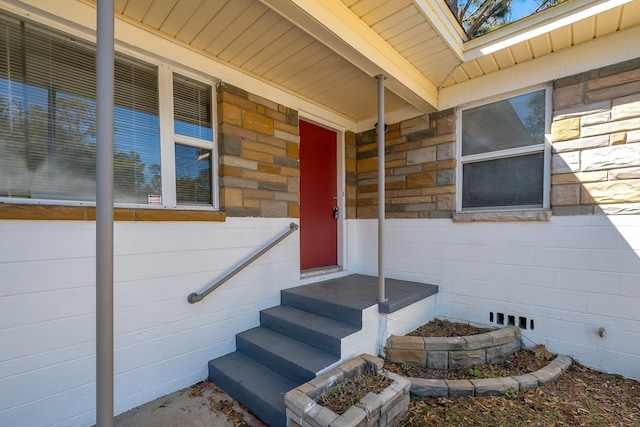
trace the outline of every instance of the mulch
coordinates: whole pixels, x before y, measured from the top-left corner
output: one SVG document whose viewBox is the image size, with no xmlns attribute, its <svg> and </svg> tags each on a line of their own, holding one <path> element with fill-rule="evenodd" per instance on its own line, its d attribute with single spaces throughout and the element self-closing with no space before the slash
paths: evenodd
<svg viewBox="0 0 640 427">
<path fill-rule="evenodd" d="M 409 414 L 396 427 L 419 426 L 478 426 L 482 427 L 517 426 L 640 426 L 640 382 L 617 375 L 602 372 L 585 367 L 574 361 L 573 365 L 554 382 L 527 392 L 512 393 L 502 396 L 478 397 L 411 399 Z M 501 364 L 480 366 L 455 372 L 442 371 L 438 373 L 425 369 L 400 365 L 393 367 L 387 361 L 385 368 L 406 376 L 438 378 L 430 375 L 442 375 L 450 379 L 491 377 L 518 375 L 536 370 L 547 364 L 551 355 L 541 346 L 536 346 L 533 351 L 521 350 Z M 465 324 L 436 320 L 407 335 L 428 336 L 461 336 L 487 332 L 491 329 L 478 328 Z M 402 373 L 394 369 L 406 370 L 410 372 Z"/>
</svg>

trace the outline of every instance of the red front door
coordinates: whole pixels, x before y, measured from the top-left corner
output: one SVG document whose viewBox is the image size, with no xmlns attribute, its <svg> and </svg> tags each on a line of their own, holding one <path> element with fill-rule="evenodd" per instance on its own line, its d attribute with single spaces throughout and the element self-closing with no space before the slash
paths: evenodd
<svg viewBox="0 0 640 427">
<path fill-rule="evenodd" d="M 334 216 L 334 209 L 337 205 L 336 148 L 337 137 L 336 132 L 327 129 L 304 121 L 300 121 L 300 226 L 301 270 L 337 264 L 337 221 Z"/>
</svg>

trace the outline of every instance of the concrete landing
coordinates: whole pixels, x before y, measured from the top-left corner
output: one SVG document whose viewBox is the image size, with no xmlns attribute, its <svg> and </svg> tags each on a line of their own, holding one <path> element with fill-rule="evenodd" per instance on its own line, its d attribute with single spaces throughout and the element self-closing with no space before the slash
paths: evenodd
<svg viewBox="0 0 640 427">
<path fill-rule="evenodd" d="M 286 290 L 286 292 L 319 300 L 338 302 L 344 306 L 359 310 L 367 308 L 377 303 L 378 291 L 378 277 L 356 274 Z M 437 293 L 438 286 L 429 284 L 386 278 L 386 293 L 387 301 L 378 303 L 380 313 L 390 314 Z"/>
</svg>

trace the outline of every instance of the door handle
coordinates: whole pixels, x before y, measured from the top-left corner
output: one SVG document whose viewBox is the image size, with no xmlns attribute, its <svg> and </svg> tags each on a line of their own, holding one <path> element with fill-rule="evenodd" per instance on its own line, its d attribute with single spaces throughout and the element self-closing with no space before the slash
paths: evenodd
<svg viewBox="0 0 640 427">
<path fill-rule="evenodd" d="M 339 217 L 339 209 L 338 207 L 334 207 L 333 210 L 333 215 L 334 219 L 338 219 Z"/>
</svg>

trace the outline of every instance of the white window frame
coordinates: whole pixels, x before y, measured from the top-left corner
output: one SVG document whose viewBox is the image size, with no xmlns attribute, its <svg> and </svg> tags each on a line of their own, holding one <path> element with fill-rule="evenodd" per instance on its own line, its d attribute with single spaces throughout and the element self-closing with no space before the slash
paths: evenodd
<svg viewBox="0 0 640 427">
<path fill-rule="evenodd" d="M 158 64 L 159 89 L 161 158 L 161 163 L 163 206 L 170 208 L 177 208 L 195 210 L 219 209 L 218 166 L 217 135 L 217 126 L 216 89 L 217 81 L 203 78 L 202 76 L 196 76 L 184 70 L 176 69 L 165 64 Z M 177 134 L 174 130 L 173 74 L 175 73 L 211 86 L 211 118 L 213 140 L 209 141 Z M 212 152 L 211 167 L 211 191 L 212 205 L 177 205 L 175 165 L 175 147 L 176 143 L 209 150 Z"/>
<path fill-rule="evenodd" d="M 552 101 L 552 85 L 540 85 L 509 93 L 468 104 L 458 108 L 456 116 L 456 158 L 457 162 L 456 183 L 456 213 L 494 212 L 501 211 L 510 212 L 550 210 L 550 174 Z M 545 125 L 544 142 L 534 145 L 465 156 L 462 155 L 462 111 L 537 91 L 545 89 Z M 463 208 L 462 204 L 463 194 L 463 165 L 472 163 L 531 154 L 543 152 L 543 201 L 542 206 L 505 206 L 474 208 Z"/>
</svg>

